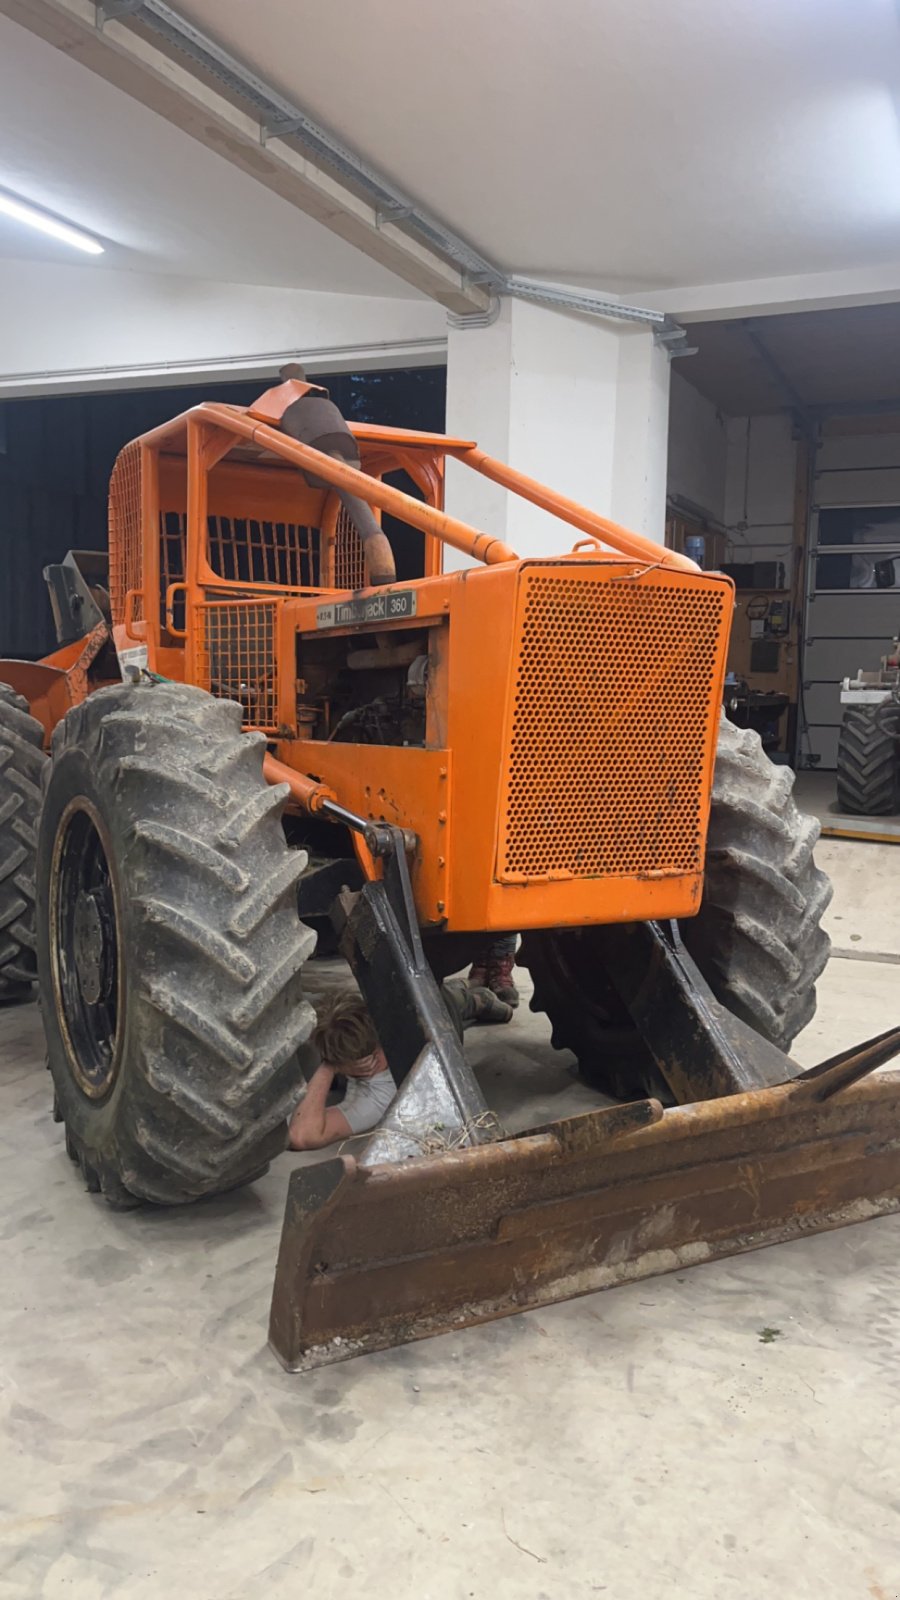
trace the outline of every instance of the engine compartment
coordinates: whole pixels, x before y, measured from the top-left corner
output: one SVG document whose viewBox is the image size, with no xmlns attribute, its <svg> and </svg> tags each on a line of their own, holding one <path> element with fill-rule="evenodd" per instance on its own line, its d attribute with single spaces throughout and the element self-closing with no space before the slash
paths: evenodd
<svg viewBox="0 0 900 1600">
<path fill-rule="evenodd" d="M 302 738 L 338 743 L 369 744 L 425 748 L 427 737 L 427 708 L 433 628 L 416 627 L 330 636 L 297 636 L 298 727 Z"/>
</svg>

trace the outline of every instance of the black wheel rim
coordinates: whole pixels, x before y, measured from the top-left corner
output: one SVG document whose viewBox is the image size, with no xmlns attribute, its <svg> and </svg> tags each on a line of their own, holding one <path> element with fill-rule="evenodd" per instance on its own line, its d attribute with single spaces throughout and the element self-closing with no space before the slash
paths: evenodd
<svg viewBox="0 0 900 1600">
<path fill-rule="evenodd" d="M 93 1099 L 102 1099 L 112 1090 L 119 1066 L 119 918 L 116 890 L 98 817 L 84 800 L 71 805 L 62 818 L 54 854 L 52 918 L 51 922 L 54 988 L 58 1015 L 63 1025 L 71 1071 L 82 1090 Z"/>
</svg>

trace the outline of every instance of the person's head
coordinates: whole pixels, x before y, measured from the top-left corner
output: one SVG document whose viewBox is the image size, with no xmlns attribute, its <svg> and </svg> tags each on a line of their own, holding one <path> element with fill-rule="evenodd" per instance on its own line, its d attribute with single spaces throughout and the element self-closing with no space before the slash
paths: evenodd
<svg viewBox="0 0 900 1600">
<path fill-rule="evenodd" d="M 304 382 L 306 381 L 306 374 L 305 369 L 302 364 L 296 362 L 292 362 L 282 366 L 279 370 L 279 377 L 284 381 L 292 379 Z"/>
<path fill-rule="evenodd" d="M 354 991 L 345 991 L 333 997 L 322 1006 L 313 1039 L 322 1061 L 343 1075 L 353 1077 L 366 1077 L 384 1069 L 386 1065 L 372 1018 L 361 996 Z"/>
</svg>

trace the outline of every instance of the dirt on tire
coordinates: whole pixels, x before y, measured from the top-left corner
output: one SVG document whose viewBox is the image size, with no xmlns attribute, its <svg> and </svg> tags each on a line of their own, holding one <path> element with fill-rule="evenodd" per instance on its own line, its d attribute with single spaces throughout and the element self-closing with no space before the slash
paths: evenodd
<svg viewBox="0 0 900 1600">
<path fill-rule="evenodd" d="M 723 717 L 720 727 L 707 846 L 703 900 L 698 915 L 679 924 L 683 941 L 719 1002 L 784 1051 L 816 1012 L 816 981 L 827 963 L 831 943 L 820 923 L 833 893 L 829 878 L 815 865 L 813 851 L 821 827 L 816 819 L 799 811 L 793 799 L 794 772 L 769 760 L 756 733 L 738 728 Z M 528 935 L 521 959 L 530 966 L 535 988 L 531 1009 L 548 1013 L 555 1046 L 577 1054 L 583 1075 L 597 1087 L 621 1099 L 661 1092 L 660 1074 L 635 1030 L 606 970 L 592 949 L 591 928 Z"/>
<path fill-rule="evenodd" d="M 316 941 L 297 916 L 296 885 L 306 854 L 288 847 L 280 819 L 288 787 L 269 787 L 262 776 L 263 736 L 241 732 L 242 708 L 187 685 L 142 684 L 101 689 L 70 713 L 54 732 L 39 833 L 37 942 L 44 1022 L 57 1103 L 70 1153 L 80 1164 L 89 1188 L 101 1191 L 114 1203 L 183 1203 L 235 1187 L 259 1174 L 285 1145 L 285 1120 L 298 1096 L 297 1052 L 311 1032 L 315 1017 L 302 992 L 302 967 Z M 73 817 L 83 815 L 108 865 L 112 910 L 103 961 L 115 961 L 114 1029 L 107 1082 L 96 1095 L 72 1044 L 76 1037 L 104 1057 L 91 1032 L 96 1007 L 86 1006 L 71 978 L 75 955 L 59 948 L 61 918 L 57 895 Z"/>
</svg>

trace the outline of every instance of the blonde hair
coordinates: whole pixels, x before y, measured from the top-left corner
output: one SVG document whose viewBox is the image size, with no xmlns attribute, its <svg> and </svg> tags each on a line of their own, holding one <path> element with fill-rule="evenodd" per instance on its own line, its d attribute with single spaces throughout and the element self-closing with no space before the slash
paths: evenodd
<svg viewBox="0 0 900 1600">
<path fill-rule="evenodd" d="M 371 1055 L 379 1046 L 378 1036 L 371 1016 L 361 996 L 353 991 L 343 991 L 324 1004 L 313 1037 L 321 1059 L 336 1067 L 363 1059 Z"/>
</svg>

